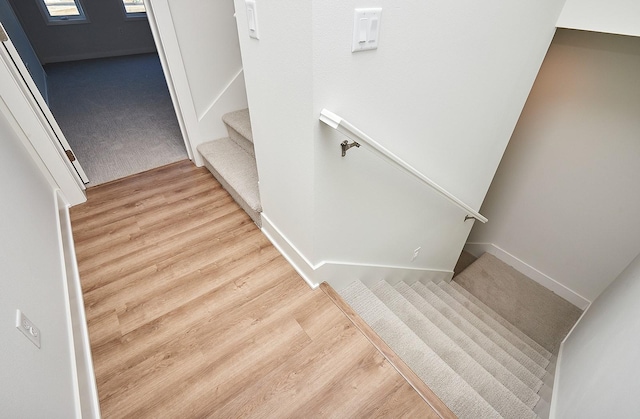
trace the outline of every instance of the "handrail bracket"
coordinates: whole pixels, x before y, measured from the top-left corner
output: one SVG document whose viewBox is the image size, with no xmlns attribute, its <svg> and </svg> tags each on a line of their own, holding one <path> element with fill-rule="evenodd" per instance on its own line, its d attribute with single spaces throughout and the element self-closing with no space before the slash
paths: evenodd
<svg viewBox="0 0 640 419">
<path fill-rule="evenodd" d="M 485 223 L 489 220 L 478 212 L 432 180 L 424 175 L 399 157 L 374 140 L 362 131 L 334 113 L 326 109 L 322 109 L 319 120 L 341 133 L 354 142 L 350 143 L 346 140 L 341 143 L 342 157 L 346 156 L 346 152 L 352 147 L 358 147 L 362 144 L 366 145 L 369 149 L 378 153 L 384 158 L 434 190 L 459 208 L 465 211 L 467 215 L 465 221 L 472 219 Z M 360 143 L 355 141 L 356 138 Z"/>
<path fill-rule="evenodd" d="M 341 143 L 342 157 L 345 157 L 348 150 L 354 146 L 359 148 L 360 146 L 361 145 L 357 142 L 348 143 L 348 141 L 346 140 Z"/>
</svg>

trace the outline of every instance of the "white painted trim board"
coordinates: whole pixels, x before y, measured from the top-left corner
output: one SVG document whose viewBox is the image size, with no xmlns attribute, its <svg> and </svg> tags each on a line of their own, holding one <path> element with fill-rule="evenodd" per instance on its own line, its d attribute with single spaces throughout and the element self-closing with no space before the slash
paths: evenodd
<svg viewBox="0 0 640 419">
<path fill-rule="evenodd" d="M 99 400 L 98 396 L 84 305 L 82 291 L 76 257 L 68 205 L 59 190 L 55 190 L 55 199 L 58 218 L 57 223 L 59 238 L 61 263 L 64 268 L 63 276 L 66 280 L 64 286 L 66 292 L 67 318 L 68 327 L 71 332 L 68 340 L 72 355 L 71 363 L 75 390 L 77 418 L 100 418 Z"/>
<path fill-rule="evenodd" d="M 577 326 L 582 320 L 591 306 L 591 302 L 584 310 L 577 322 L 574 325 L 566 336 L 561 343 L 556 363 L 555 373 L 554 378 L 554 382 L 550 404 L 549 419 L 555 419 L 557 416 L 557 401 L 559 384 L 561 372 L 561 365 L 563 358 L 563 350 L 565 343 L 571 335 Z"/>
<path fill-rule="evenodd" d="M 533 280 L 576 306 L 584 311 L 592 302 L 559 282 L 496 245 L 492 243 L 475 243 L 469 242 L 464 246 L 464 250 L 479 258 L 484 253 L 490 253 L 499 259 Z"/>
<path fill-rule="evenodd" d="M 438 280 L 450 281 L 453 275 L 453 271 L 434 269 L 383 265 L 365 264 L 355 262 L 333 261 L 324 261 L 314 264 L 292 243 L 270 219 L 263 211 L 261 215 L 262 221 L 262 230 L 265 235 L 308 284 L 313 290 L 323 282 L 329 283 L 337 292 L 356 280 L 362 281 L 365 285 L 370 286 L 383 279 L 387 280 L 393 284 L 402 281 L 412 283 L 417 281 L 426 282 Z"/>
</svg>

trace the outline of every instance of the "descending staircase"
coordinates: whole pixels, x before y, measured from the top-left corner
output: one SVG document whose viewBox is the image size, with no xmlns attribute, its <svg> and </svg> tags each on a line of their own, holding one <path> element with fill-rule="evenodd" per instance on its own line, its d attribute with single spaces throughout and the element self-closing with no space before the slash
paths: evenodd
<svg viewBox="0 0 640 419">
<path fill-rule="evenodd" d="M 229 137 L 222 138 L 199 145 L 197 149 L 204 158 L 205 165 L 215 177 L 259 227 L 261 227 L 261 215 L 262 209 L 258 186 L 258 177 L 250 118 L 248 108 L 226 114 L 222 118 L 227 128 Z"/>
<path fill-rule="evenodd" d="M 369 288 L 357 280 L 339 293 L 358 314 L 457 416 L 464 418 L 528 418 L 547 417 L 553 381 L 554 356 L 454 282 L 420 283 L 409 284 L 402 281 L 394 285 L 382 280 Z"/>
</svg>

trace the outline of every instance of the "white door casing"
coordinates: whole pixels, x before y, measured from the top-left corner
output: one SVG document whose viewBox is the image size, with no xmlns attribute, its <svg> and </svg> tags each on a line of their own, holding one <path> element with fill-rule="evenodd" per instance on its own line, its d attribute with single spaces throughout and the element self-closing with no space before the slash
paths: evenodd
<svg viewBox="0 0 640 419">
<path fill-rule="evenodd" d="M 76 161 L 79 172 L 76 167 L 69 159 L 65 150 L 70 150 L 65 138 L 35 85 L 9 38 L 0 44 L 0 103 L 1 111 L 11 116 L 9 120 L 15 123 L 14 129 L 21 134 L 23 144 L 52 186 L 60 190 L 66 201 L 70 205 L 75 205 L 86 201 L 84 182 L 80 175 L 85 173 Z M 0 30 L 5 30 L 0 24 Z"/>
<path fill-rule="evenodd" d="M 190 158 L 200 167 L 203 163 L 196 149 L 199 144 L 227 136 L 225 127 L 221 120 L 222 114 L 247 107 L 247 102 L 240 50 L 232 0 L 207 1 L 203 0 L 146 0 L 147 14 L 183 134 Z"/>
<path fill-rule="evenodd" d="M 63 155 L 67 165 L 76 176 L 82 185 L 87 184 L 89 180 L 84 170 L 80 164 L 49 108 L 45 100 L 25 65 L 13 43 L 6 33 L 4 27 L 1 27 L 3 38 L 2 58 L 8 66 L 9 70 L 13 73 L 15 79 L 19 82 L 21 89 L 24 93 L 26 98 L 37 115 L 45 128 L 49 133 L 59 152 Z"/>
</svg>

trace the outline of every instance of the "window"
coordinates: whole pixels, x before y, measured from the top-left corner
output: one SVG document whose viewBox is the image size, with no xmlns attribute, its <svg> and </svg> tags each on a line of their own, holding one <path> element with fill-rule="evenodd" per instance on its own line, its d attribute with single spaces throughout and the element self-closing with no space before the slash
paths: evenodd
<svg viewBox="0 0 640 419">
<path fill-rule="evenodd" d="M 84 22 L 87 20 L 81 5 L 80 0 L 37 0 L 45 17 L 50 24 L 59 24 Z"/>
<path fill-rule="evenodd" d="M 145 6 L 143 0 L 122 0 L 126 16 L 129 17 L 142 17 L 146 15 L 146 11 Z"/>
</svg>

